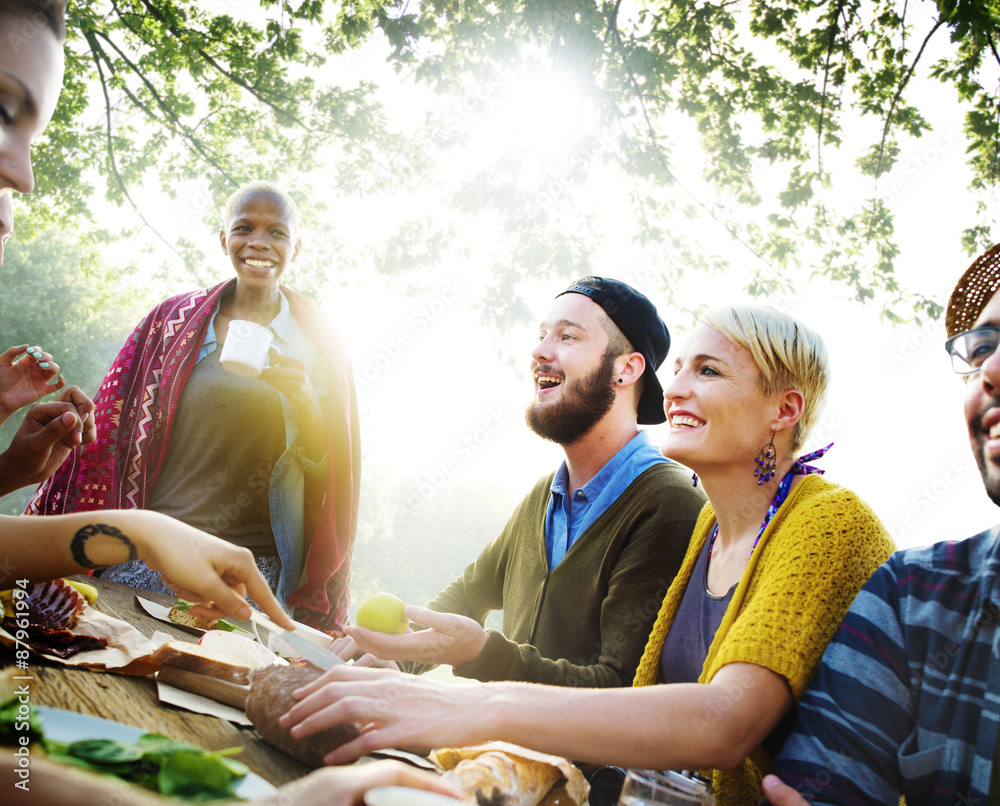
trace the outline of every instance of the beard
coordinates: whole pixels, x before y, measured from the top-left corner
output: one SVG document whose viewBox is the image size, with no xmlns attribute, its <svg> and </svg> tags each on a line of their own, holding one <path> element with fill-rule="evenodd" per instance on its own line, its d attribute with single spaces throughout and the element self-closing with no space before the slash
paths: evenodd
<svg viewBox="0 0 1000 806">
<path fill-rule="evenodd" d="M 525 419 L 530 429 L 543 438 L 561 445 L 572 444 L 589 432 L 610 410 L 615 400 L 614 367 L 615 356 L 606 351 L 599 366 L 590 374 L 579 381 L 570 383 L 564 379 L 562 386 L 562 400 L 554 405 L 544 406 L 534 401 L 526 408 Z"/>
<path fill-rule="evenodd" d="M 982 426 L 981 416 L 987 409 L 983 408 L 979 414 L 969 422 L 970 441 L 974 457 L 978 467 L 985 490 L 988 496 L 995 505 L 1000 506 L 1000 473 L 992 461 L 986 456 L 985 445 L 988 435 Z M 992 400 L 991 406 L 1000 406 L 1000 400 Z"/>
</svg>

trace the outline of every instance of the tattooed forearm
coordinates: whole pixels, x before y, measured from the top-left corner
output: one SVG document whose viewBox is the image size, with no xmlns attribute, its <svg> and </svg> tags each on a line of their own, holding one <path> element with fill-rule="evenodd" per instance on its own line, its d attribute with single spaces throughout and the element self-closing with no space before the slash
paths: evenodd
<svg viewBox="0 0 1000 806">
<path fill-rule="evenodd" d="M 95 569 L 103 567 L 109 564 L 96 564 L 89 559 L 84 546 L 90 538 L 100 534 L 114 538 L 122 542 L 128 549 L 129 555 L 126 561 L 137 559 L 137 550 L 135 544 L 123 533 L 118 529 L 110 525 L 97 523 L 85 526 L 77 531 L 71 543 L 70 548 L 74 561 L 84 568 Z"/>
</svg>

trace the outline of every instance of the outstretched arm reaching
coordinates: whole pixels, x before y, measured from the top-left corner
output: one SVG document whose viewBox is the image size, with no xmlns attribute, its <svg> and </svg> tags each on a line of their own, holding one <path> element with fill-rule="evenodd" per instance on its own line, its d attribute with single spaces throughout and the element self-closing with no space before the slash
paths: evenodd
<svg viewBox="0 0 1000 806">
<path fill-rule="evenodd" d="M 143 559 L 149 567 L 161 573 L 164 581 L 179 595 L 194 602 L 204 603 L 194 611 L 206 617 L 216 618 L 226 615 L 241 619 L 250 617 L 247 594 L 279 625 L 289 629 L 295 628 L 257 568 L 251 552 L 200 531 L 168 516 L 145 510 L 111 510 L 52 516 L 0 516 L 0 557 L 5 558 L 5 567 L 0 568 L 0 589 L 11 587 L 15 578 L 39 581 L 105 567 L 136 558 Z"/>
</svg>

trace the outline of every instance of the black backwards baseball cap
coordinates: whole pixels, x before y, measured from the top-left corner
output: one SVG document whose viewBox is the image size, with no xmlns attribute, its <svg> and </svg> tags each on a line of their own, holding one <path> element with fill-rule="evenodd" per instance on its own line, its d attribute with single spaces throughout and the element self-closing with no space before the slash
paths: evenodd
<svg viewBox="0 0 1000 806">
<path fill-rule="evenodd" d="M 646 364 L 643 376 L 643 390 L 638 402 L 637 413 L 637 423 L 651 425 L 663 423 L 666 419 L 663 408 L 663 390 L 656 373 L 668 354 L 670 343 L 669 332 L 652 302 L 644 295 L 625 283 L 613 279 L 601 277 L 587 277 L 571 285 L 556 297 L 569 293 L 583 294 L 600 306 L 633 346 L 635 350 L 643 355 Z"/>
</svg>

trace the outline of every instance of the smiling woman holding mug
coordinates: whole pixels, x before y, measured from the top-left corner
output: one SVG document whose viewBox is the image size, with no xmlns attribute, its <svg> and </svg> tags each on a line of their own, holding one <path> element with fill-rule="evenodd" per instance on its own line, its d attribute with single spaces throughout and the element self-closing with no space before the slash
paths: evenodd
<svg viewBox="0 0 1000 806">
<path fill-rule="evenodd" d="M 317 627 L 334 630 L 346 622 L 347 588 L 356 521 L 360 459 L 355 391 L 348 353 L 317 306 L 278 283 L 300 250 L 298 209 L 287 192 L 268 182 L 253 182 L 236 189 L 224 207 L 220 244 L 236 276 L 209 289 L 181 294 L 158 305 L 140 323 L 118 355 L 95 398 L 99 441 L 74 455 L 38 491 L 28 509 L 34 515 L 109 508 L 141 508 L 162 512 L 251 550 L 281 602 L 297 607 L 296 616 Z M 138 560 L 108 569 L 102 577 L 146 590 L 166 590 L 158 575 Z M 242 363 L 238 372 L 226 370 L 226 345 L 247 347 L 245 331 L 267 331 L 258 348 L 260 373 Z"/>
</svg>

